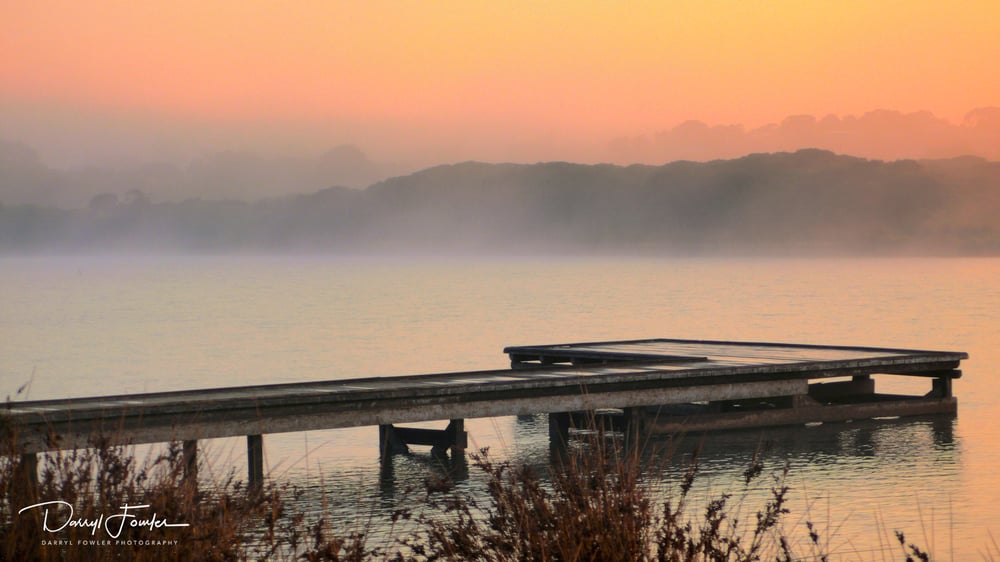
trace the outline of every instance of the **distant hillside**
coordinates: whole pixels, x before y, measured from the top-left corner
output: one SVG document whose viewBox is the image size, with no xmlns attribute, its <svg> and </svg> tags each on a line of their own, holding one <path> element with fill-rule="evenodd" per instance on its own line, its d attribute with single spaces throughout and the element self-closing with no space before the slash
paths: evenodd
<svg viewBox="0 0 1000 562">
<path fill-rule="evenodd" d="M 402 173 L 400 166 L 374 162 L 356 146 L 342 145 L 312 156 L 268 156 L 246 151 L 230 151 L 205 154 L 183 165 L 165 162 L 125 165 L 115 167 L 99 166 L 65 169 L 53 168 L 43 163 L 39 154 L 28 145 L 0 140 L 0 203 L 11 205 L 35 205 L 65 208 L 83 207 L 93 197 L 102 193 L 123 193 L 130 190 L 140 190 L 154 200 L 178 202 L 191 197 L 256 200 L 310 192 L 332 185 L 362 188 L 376 181 Z"/>
<path fill-rule="evenodd" d="M 677 162 L 661 166 L 621 166 L 548 163 L 529 165 L 468 163 L 440 166 L 375 184 L 363 191 L 335 187 L 311 194 L 252 202 L 191 200 L 179 203 L 153 203 L 140 192 L 93 199 L 87 209 L 72 211 L 10 205 L 0 209 L 0 251 L 115 251 L 120 250 L 215 251 L 264 251 L 482 253 L 772 254 L 777 255 L 852 254 L 1000 254 L 1000 163 L 971 158 L 945 160 L 884 162 L 841 156 L 815 149 L 792 153 L 759 154 L 704 163 Z"/>
</svg>

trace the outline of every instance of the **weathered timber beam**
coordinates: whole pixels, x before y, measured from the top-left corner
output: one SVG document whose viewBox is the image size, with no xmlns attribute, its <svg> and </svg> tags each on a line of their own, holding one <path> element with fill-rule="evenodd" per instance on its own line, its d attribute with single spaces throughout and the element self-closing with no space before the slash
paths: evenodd
<svg viewBox="0 0 1000 562">
<path fill-rule="evenodd" d="M 532 396 L 528 394 L 506 399 L 496 393 L 475 393 L 462 396 L 423 397 L 414 399 L 375 400 L 349 404 L 331 404 L 327 406 L 264 408 L 242 411 L 228 410 L 216 416 L 210 411 L 184 416 L 132 416 L 21 427 L 18 435 L 25 452 L 90 446 L 94 436 L 100 435 L 113 442 L 131 444 L 214 438 L 439 420 L 461 419 L 641 406 L 807 394 L 808 385 L 806 378 L 661 388 L 642 388 L 620 391 L 608 388 L 593 390 L 585 386 L 577 386 L 574 394 Z"/>
<path fill-rule="evenodd" d="M 451 436 L 446 430 L 419 428 L 393 426 L 393 430 L 398 438 L 399 438 L 408 445 L 414 445 L 448 447 L 451 445 Z"/>
<path fill-rule="evenodd" d="M 386 424 L 380 425 L 380 449 L 389 454 L 407 454 L 409 445 L 416 445 L 431 446 L 434 454 L 443 455 L 449 448 L 458 453 L 464 452 L 467 446 L 467 434 L 464 430 L 464 420 L 456 420 L 452 419 L 445 429 L 438 429 L 403 427 Z"/>
<path fill-rule="evenodd" d="M 875 391 L 875 381 L 869 377 L 855 377 L 850 381 L 823 383 L 817 383 L 809 385 L 809 396 L 819 401 L 829 400 L 857 395 L 873 394 Z"/>
<path fill-rule="evenodd" d="M 894 416 L 909 416 L 939 414 L 953 414 L 957 412 L 957 400 L 953 398 L 910 398 L 906 399 L 868 402 L 855 404 L 802 406 L 795 408 L 732 413 L 652 418 L 646 420 L 646 426 L 650 431 L 658 433 L 685 433 L 715 430 L 802 424 L 813 422 L 834 422 Z"/>
</svg>

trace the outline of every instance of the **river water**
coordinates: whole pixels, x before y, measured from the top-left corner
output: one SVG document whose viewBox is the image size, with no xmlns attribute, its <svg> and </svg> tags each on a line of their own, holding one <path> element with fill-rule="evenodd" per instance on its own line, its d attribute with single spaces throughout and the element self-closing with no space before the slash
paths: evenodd
<svg viewBox="0 0 1000 562">
<path fill-rule="evenodd" d="M 880 346 L 965 351 L 971 354 L 954 389 L 959 401 L 958 418 L 938 417 L 720 433 L 704 437 L 702 492 L 709 495 L 734 486 L 754 450 L 764 442 L 769 470 L 789 463 L 793 502 L 789 525 L 809 519 L 829 531 L 831 549 L 843 559 L 881 559 L 892 529 L 900 529 L 945 560 L 975 560 L 989 545 L 991 532 L 1000 533 L 1000 423 L 997 384 L 1000 378 L 1000 259 L 749 259 L 487 258 L 189 257 L 4 257 L 0 264 L 0 396 L 24 400 L 507 367 L 503 346 L 655 337 Z M 379 472 L 376 427 L 265 436 L 265 462 L 269 474 L 326 495 L 322 502 L 344 525 L 393 508 L 407 487 L 420 485 L 435 463 L 423 448 L 395 461 L 390 476 Z M 494 454 L 536 464 L 548 462 L 547 431 L 543 416 L 468 420 L 471 446 L 489 446 Z M 205 444 L 216 471 L 245 466 L 241 440 L 214 440 Z M 463 486 L 479 490 L 474 468 Z"/>
</svg>

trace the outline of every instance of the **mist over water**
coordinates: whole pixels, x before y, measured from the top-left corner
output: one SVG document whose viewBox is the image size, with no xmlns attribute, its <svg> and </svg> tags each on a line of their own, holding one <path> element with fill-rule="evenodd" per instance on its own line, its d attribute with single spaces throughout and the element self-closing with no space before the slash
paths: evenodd
<svg viewBox="0 0 1000 562">
<path fill-rule="evenodd" d="M 1000 165 L 977 158 L 930 161 L 873 161 L 812 149 L 789 153 L 761 154 L 705 163 L 677 162 L 660 166 L 585 165 L 557 162 L 524 165 L 469 162 L 438 166 L 379 182 L 363 190 L 333 186 L 292 195 L 251 200 L 224 198 L 158 202 L 141 189 L 96 194 L 82 209 L 0 204 L 0 254 L 157 253 L 298 253 L 354 255 L 682 255 L 804 256 L 855 255 L 1000 255 Z M 259 186 L 248 178 L 267 180 L 252 161 L 233 154 L 201 180 L 252 196 Z M 320 168 L 303 166 L 305 176 L 328 177 Z"/>
<path fill-rule="evenodd" d="M 719 433 L 705 436 L 703 495 L 732 488 L 758 444 L 769 444 L 768 468 L 790 463 L 794 521 L 807 518 L 835 530 L 834 551 L 859 553 L 878 546 L 877 522 L 919 540 L 925 529 L 940 559 L 973 560 L 1000 526 L 995 507 L 1000 501 L 996 390 L 1000 326 L 999 259 L 707 259 L 511 258 L 507 259 L 275 257 L 0 257 L 0 394 L 22 400 L 507 367 L 503 346 L 655 337 L 884 346 L 965 351 L 971 354 L 954 389 L 959 401 L 958 418 L 940 417 Z M 264 457 L 272 475 L 306 486 L 318 510 L 321 494 L 340 523 L 391 510 L 436 467 L 425 449 L 394 461 L 391 478 L 380 481 L 376 427 L 266 436 Z M 471 447 L 487 446 L 504 456 L 542 466 L 549 460 L 545 417 L 468 420 Z M 218 470 L 245 470 L 243 444 L 239 439 L 206 442 Z M 688 436 L 673 462 L 663 459 L 664 487 L 702 436 Z M 483 487 L 473 469 L 460 486 L 476 491 Z"/>
</svg>

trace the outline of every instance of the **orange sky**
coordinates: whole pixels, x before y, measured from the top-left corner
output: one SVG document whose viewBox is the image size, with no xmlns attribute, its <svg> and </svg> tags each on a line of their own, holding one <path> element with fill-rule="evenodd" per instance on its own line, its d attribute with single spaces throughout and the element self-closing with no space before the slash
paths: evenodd
<svg viewBox="0 0 1000 562">
<path fill-rule="evenodd" d="M 266 1 L 244 0 L 119 2 L 34 0 L 1 4 L 0 23 L 0 137 L 28 142 L 72 130 L 91 131 L 105 118 L 132 139 L 169 136 L 175 145 L 188 135 L 251 146 L 279 139 L 288 146 L 309 147 L 354 142 L 371 152 L 404 159 L 588 159 L 615 137 L 657 133 L 690 119 L 755 127 L 795 114 L 858 115 L 880 108 L 909 112 L 925 110 L 957 124 L 973 108 L 1000 105 L 1000 2 L 993 0 L 948 3 L 936 1 L 800 1 L 530 2 Z M 101 142 L 114 143 L 115 134 L 104 131 Z"/>
</svg>

